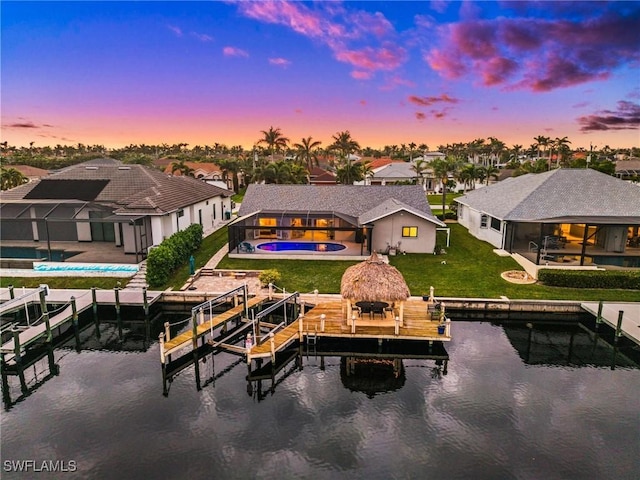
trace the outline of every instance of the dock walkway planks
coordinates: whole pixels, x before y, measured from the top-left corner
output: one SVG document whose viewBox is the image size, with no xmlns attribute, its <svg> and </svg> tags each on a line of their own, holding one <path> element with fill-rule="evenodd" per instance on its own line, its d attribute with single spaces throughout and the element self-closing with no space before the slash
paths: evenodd
<svg viewBox="0 0 640 480">
<path fill-rule="evenodd" d="M 623 311 L 622 329 L 622 333 L 627 337 L 636 343 L 640 345 L 640 303 L 625 303 L 603 302 L 602 317 L 604 321 L 616 330 L 617 326 L 619 311 Z M 581 302 L 582 308 L 596 316 L 598 315 L 599 306 L 599 302 Z"/>
<path fill-rule="evenodd" d="M 49 322 L 51 331 L 72 319 L 73 313 L 70 301 L 73 296 L 76 301 L 76 310 L 78 314 L 93 306 L 92 290 L 88 289 L 49 289 L 46 299 L 48 304 L 67 304 L 62 310 L 49 312 L 50 318 Z M 29 327 L 20 332 L 19 337 L 21 349 L 27 346 L 46 334 L 46 325 L 44 321 L 34 326 Z M 144 306 L 143 290 L 134 289 L 121 289 L 118 293 L 120 306 Z M 116 305 L 116 297 L 115 290 L 108 290 L 96 289 L 96 301 L 98 305 Z M 14 339 L 12 338 L 0 346 L 0 352 L 7 353 L 15 351 Z M 146 293 L 148 306 L 160 298 L 162 292 L 148 291 Z M 39 289 L 29 289 L 36 293 Z M 40 299 L 35 297 L 38 302 Z"/>
<path fill-rule="evenodd" d="M 399 327 L 398 335 L 395 334 L 395 321 L 391 319 L 381 320 L 370 320 L 366 317 L 356 320 L 355 334 L 343 318 L 343 304 L 340 300 L 319 303 L 305 314 L 302 320 L 303 338 L 312 335 L 319 337 L 339 338 L 382 339 L 433 341 L 451 341 L 450 322 L 447 322 L 447 329 L 444 335 L 438 333 L 438 321 L 434 321 L 428 318 L 426 302 L 420 301 L 405 301 L 403 326 Z M 256 359 L 272 357 L 272 353 L 283 351 L 287 346 L 300 337 L 300 319 L 297 319 L 288 326 L 273 335 L 273 352 L 270 339 L 266 339 L 263 343 L 254 346 L 247 354 L 247 362 Z M 324 331 L 321 327 L 321 317 L 324 313 Z"/>
<path fill-rule="evenodd" d="M 193 331 L 190 329 L 164 343 L 164 352 L 165 356 L 192 344 L 193 338 Z M 240 305 L 217 315 L 213 317 L 215 322 L 213 326 L 214 328 L 236 316 L 241 315 L 245 310 L 245 306 L 242 302 Z M 211 326 L 209 321 L 205 321 L 197 326 L 197 339 L 210 331 Z M 247 304 L 247 308 L 253 307 L 265 301 L 267 297 L 257 296 L 248 300 Z"/>
</svg>

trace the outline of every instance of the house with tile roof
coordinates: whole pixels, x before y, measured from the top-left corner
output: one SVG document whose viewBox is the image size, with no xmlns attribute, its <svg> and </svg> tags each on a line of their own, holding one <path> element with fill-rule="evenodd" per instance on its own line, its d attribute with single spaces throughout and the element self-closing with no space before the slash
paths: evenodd
<svg viewBox="0 0 640 480">
<path fill-rule="evenodd" d="M 365 179 L 364 183 L 372 185 L 383 185 L 401 183 L 414 183 L 417 179 L 415 168 L 415 163 L 400 161 L 394 161 L 385 165 L 372 169 L 372 173 Z M 437 183 L 431 169 L 427 169 L 421 176 L 420 183 L 426 192 L 433 192 Z"/>
<path fill-rule="evenodd" d="M 368 256 L 374 251 L 388 251 L 392 248 L 409 253 L 433 253 L 436 241 L 436 229 L 446 226 L 432 214 L 423 189 L 418 185 L 386 186 L 328 185 L 324 186 L 300 185 L 250 184 L 238 212 L 238 219 L 229 225 L 229 236 L 230 252 L 239 253 L 240 245 L 247 240 L 256 243 L 268 240 L 305 242 L 330 241 L 347 244 L 357 244 L 361 256 Z"/>
<path fill-rule="evenodd" d="M 577 265 L 640 267 L 640 242 L 638 238 L 640 227 L 640 186 L 623 181 L 592 169 L 555 169 L 544 173 L 525 175 L 507 179 L 481 189 L 475 190 L 455 199 L 458 204 L 458 221 L 474 236 L 510 253 L 519 255 L 536 265 L 568 266 Z"/>
<path fill-rule="evenodd" d="M 206 231 L 224 219 L 225 213 L 231 211 L 231 192 L 189 177 L 167 175 L 156 169 L 134 164 L 127 164 L 111 159 L 97 159 L 65 168 L 42 179 L 24 185 L 3 193 L 0 208 L 2 223 L 0 238 L 5 246 L 15 242 L 107 242 L 129 254 L 136 255 L 136 262 L 145 257 L 148 248 L 161 243 L 163 239 L 195 223 L 200 223 Z"/>
</svg>

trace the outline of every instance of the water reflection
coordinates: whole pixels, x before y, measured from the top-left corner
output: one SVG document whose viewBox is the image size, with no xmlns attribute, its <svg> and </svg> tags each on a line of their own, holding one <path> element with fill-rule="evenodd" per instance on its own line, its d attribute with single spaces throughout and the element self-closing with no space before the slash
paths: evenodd
<svg viewBox="0 0 640 480">
<path fill-rule="evenodd" d="M 161 314 L 154 317 L 124 319 L 122 315 L 118 315 L 114 318 L 105 316 L 103 312 L 98 311 L 93 314 L 89 312 L 80 315 L 77 322 L 69 322 L 53 330 L 50 343 L 42 340 L 33 344 L 18 356 L 3 354 L 0 364 L 3 403 L 7 411 L 31 395 L 46 383 L 60 374 L 60 359 L 70 352 L 82 353 L 82 351 L 145 352 L 150 348 L 152 335 L 157 335 L 158 329 L 157 324 Z M 56 362 L 56 351 L 59 357 Z"/>
</svg>

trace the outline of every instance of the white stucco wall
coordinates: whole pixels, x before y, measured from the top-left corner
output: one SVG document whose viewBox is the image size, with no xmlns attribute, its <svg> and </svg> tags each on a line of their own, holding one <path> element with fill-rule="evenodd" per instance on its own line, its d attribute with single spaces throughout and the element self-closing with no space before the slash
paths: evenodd
<svg viewBox="0 0 640 480">
<path fill-rule="evenodd" d="M 482 212 L 477 211 L 463 205 L 462 212 L 462 218 L 458 218 L 459 223 L 467 228 L 470 234 L 479 239 L 487 242 L 497 248 L 503 248 L 503 233 L 505 229 L 504 222 L 501 222 L 501 231 L 494 230 L 491 226 L 491 216 L 488 217 L 487 226 L 486 228 L 481 228 L 481 220 Z"/>
<path fill-rule="evenodd" d="M 375 251 L 386 250 L 388 242 L 392 247 L 401 241 L 400 250 L 410 253 L 432 253 L 435 247 L 436 237 L 436 225 L 428 221 L 407 212 L 400 212 L 374 222 L 373 239 L 373 244 L 372 246 Z M 414 238 L 410 237 L 402 237 L 402 227 L 418 227 L 418 236 Z"/>
</svg>

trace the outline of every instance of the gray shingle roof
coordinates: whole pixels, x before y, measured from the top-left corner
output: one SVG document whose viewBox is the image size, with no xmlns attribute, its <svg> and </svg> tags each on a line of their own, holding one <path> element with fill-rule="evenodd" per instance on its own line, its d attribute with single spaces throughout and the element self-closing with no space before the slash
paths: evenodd
<svg viewBox="0 0 640 480">
<path fill-rule="evenodd" d="M 493 185 L 469 192 L 455 200 L 474 209 L 503 220 L 514 221 L 530 221 L 569 217 L 614 217 L 637 218 L 640 222 L 640 190 L 637 186 L 591 169 L 558 169 L 539 174 L 530 174 L 504 180 Z"/>
<path fill-rule="evenodd" d="M 124 164 L 112 159 L 98 159 L 67 167 L 47 177 L 47 181 L 64 180 L 95 180 L 102 179 L 110 181 L 93 200 L 98 203 L 119 206 L 117 213 L 162 213 L 169 212 L 218 196 L 229 196 L 232 192 L 189 177 L 181 177 L 169 176 L 158 170 L 135 164 Z M 22 200 L 38 183 L 33 182 L 22 187 L 12 190 L 10 196 L 3 195 L 3 200 Z M 69 192 L 69 199 L 74 199 L 73 192 Z"/>
<path fill-rule="evenodd" d="M 362 224 L 398 210 L 404 209 L 440 225 L 441 223 L 432 213 L 422 187 L 418 185 L 389 186 L 331 185 L 326 186 L 296 185 L 250 184 L 248 188 L 238 213 L 241 216 L 257 211 L 270 212 L 278 214 L 295 212 L 333 214 L 356 220 Z"/>
</svg>

